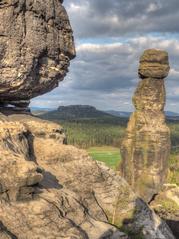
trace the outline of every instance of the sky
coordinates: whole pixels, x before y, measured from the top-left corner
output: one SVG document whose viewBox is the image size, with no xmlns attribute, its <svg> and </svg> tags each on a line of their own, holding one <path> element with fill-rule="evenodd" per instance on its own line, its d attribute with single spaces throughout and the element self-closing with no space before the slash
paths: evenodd
<svg viewBox="0 0 179 239">
<path fill-rule="evenodd" d="M 50 108 L 56 108 L 62 105 L 83 104 L 92 105 L 101 110 L 107 110 L 132 111 L 133 107 L 131 99 L 139 80 L 137 72 L 138 70 L 139 58 L 145 49 L 151 48 L 164 49 L 169 53 L 170 73 L 166 80 L 166 87 L 167 97 L 166 110 L 170 111 L 179 112 L 179 13 L 179 0 L 74 0 L 64 0 L 64 5 L 68 13 L 74 33 L 77 56 L 71 63 L 68 74 L 62 83 L 61 81 L 58 88 L 49 93 L 32 100 L 31 106 L 35 107 Z"/>
</svg>

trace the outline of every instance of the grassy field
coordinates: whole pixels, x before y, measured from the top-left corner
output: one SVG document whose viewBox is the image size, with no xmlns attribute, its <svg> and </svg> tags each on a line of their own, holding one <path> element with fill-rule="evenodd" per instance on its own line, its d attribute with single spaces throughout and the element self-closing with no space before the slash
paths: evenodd
<svg viewBox="0 0 179 239">
<path fill-rule="evenodd" d="M 108 146 L 103 146 L 101 147 L 92 147 L 88 149 L 87 150 L 90 156 L 95 160 L 104 162 L 106 165 L 114 169 L 115 170 L 117 169 L 121 161 L 121 157 L 119 148 Z M 171 153 L 169 161 L 169 170 L 167 182 L 172 184 L 176 184 L 179 185 L 179 154 L 177 153 Z"/>
<path fill-rule="evenodd" d="M 95 160 L 104 162 L 106 165 L 114 169 L 115 170 L 117 169 L 122 159 L 121 158 L 120 152 L 119 148 L 110 146 L 104 146 L 100 147 L 91 147 L 88 149 L 87 150 L 90 156 Z M 179 187 L 179 153 L 177 152 L 173 152 L 170 154 L 169 165 L 169 170 L 168 175 L 167 182 L 173 184 L 177 184 Z"/>
<path fill-rule="evenodd" d="M 174 152 L 178 152 L 177 151 L 179 152 L 179 122 L 174 122 L 171 121 L 167 122 L 167 123 L 170 129 L 171 133 L 172 151 Z"/>
<path fill-rule="evenodd" d="M 177 184 L 179 187 L 179 153 L 171 153 L 169 163 L 169 168 L 168 181 L 167 179 L 168 183 Z"/>
<path fill-rule="evenodd" d="M 107 146 L 102 146 L 104 147 L 92 147 L 87 150 L 91 157 L 95 160 L 104 162 L 105 164 L 114 169 L 116 169 L 119 164 L 121 160 L 121 157 L 119 148 Z"/>
</svg>

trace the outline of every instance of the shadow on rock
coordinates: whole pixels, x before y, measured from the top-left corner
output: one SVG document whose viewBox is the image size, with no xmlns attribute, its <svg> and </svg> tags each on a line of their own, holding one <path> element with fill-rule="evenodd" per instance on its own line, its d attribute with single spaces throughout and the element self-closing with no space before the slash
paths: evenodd
<svg viewBox="0 0 179 239">
<path fill-rule="evenodd" d="M 19 239 L 17 237 L 4 226 L 2 222 L 0 222 L 0 237 L 2 235 L 3 239 L 4 237 L 3 236 L 5 236 L 6 239 L 6 234 L 8 238 L 15 239 Z"/>
<path fill-rule="evenodd" d="M 127 235 L 122 232 L 118 231 L 114 232 L 113 230 L 109 230 L 103 234 L 99 239 L 110 239 L 108 238 L 113 239 L 130 239 Z"/>
<path fill-rule="evenodd" d="M 147 203 L 146 203 L 142 200 L 139 198 L 137 199 L 136 200 L 136 205 L 132 215 L 128 218 L 123 219 L 122 224 L 120 228 L 120 230 L 125 232 L 130 237 L 128 238 L 137 239 L 160 239 L 164 238 L 171 239 L 175 239 L 170 229 L 167 225 L 165 221 L 161 220 L 154 212 L 154 211 L 149 208 Z"/>
<path fill-rule="evenodd" d="M 179 221 L 171 220 L 166 220 L 167 225 L 169 226 L 173 233 L 176 238 L 179 238 Z"/>
<path fill-rule="evenodd" d="M 53 188 L 58 189 L 62 189 L 63 187 L 59 182 L 59 181 L 52 173 L 47 171 L 43 171 L 43 179 L 40 184 L 40 186 L 44 187 L 46 189 L 51 189 Z"/>
<path fill-rule="evenodd" d="M 31 160 L 37 164 L 37 162 L 34 150 L 34 138 L 33 134 L 29 131 L 28 131 L 26 136 L 28 140 L 29 150 L 29 156 Z"/>
</svg>

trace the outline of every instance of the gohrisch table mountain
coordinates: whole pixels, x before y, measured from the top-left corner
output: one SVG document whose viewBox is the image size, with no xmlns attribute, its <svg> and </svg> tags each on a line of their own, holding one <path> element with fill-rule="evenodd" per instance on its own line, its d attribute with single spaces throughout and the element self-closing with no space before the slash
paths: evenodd
<svg viewBox="0 0 179 239">
<path fill-rule="evenodd" d="M 15 114 L 15 112 L 4 107 L 0 114 L 0 239 L 112 239 L 123 239 L 132 238 L 136 235 L 146 239 L 175 239 L 168 227 L 148 206 L 144 201 L 135 195 L 126 181 L 115 172 L 101 163 L 93 161 L 86 152 L 65 144 L 65 136 L 61 127 L 57 124 L 39 119 L 29 114 Z M 74 49 L 72 33 L 68 18 L 60 0 L 40 0 L 36 1 L 28 0 L 5 0 L 0 2 L 0 97 L 2 105 L 11 104 L 18 106 L 26 106 L 30 98 L 48 91 L 57 85 L 66 73 L 69 59 L 74 57 Z M 132 237 L 120 231 L 127 231 Z"/>
</svg>

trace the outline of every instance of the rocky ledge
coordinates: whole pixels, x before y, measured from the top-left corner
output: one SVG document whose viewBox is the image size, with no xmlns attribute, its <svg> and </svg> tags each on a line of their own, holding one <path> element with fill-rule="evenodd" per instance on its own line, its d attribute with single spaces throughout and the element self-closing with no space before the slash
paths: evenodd
<svg viewBox="0 0 179 239">
<path fill-rule="evenodd" d="M 16 114 L 0 114 L 0 149 L 1 153 L 0 168 L 0 238 L 7 239 L 11 238 L 26 239 L 46 238 L 51 239 L 61 238 L 68 239 L 103 239 L 107 238 L 116 239 L 124 239 L 137 237 L 148 239 L 175 239 L 165 222 L 161 220 L 147 204 L 135 195 L 125 180 L 120 177 L 118 173 L 109 168 L 102 163 L 99 163 L 92 160 L 85 151 L 76 148 L 65 144 L 65 136 L 61 127 L 57 124 L 42 120 L 30 115 Z"/>
</svg>

